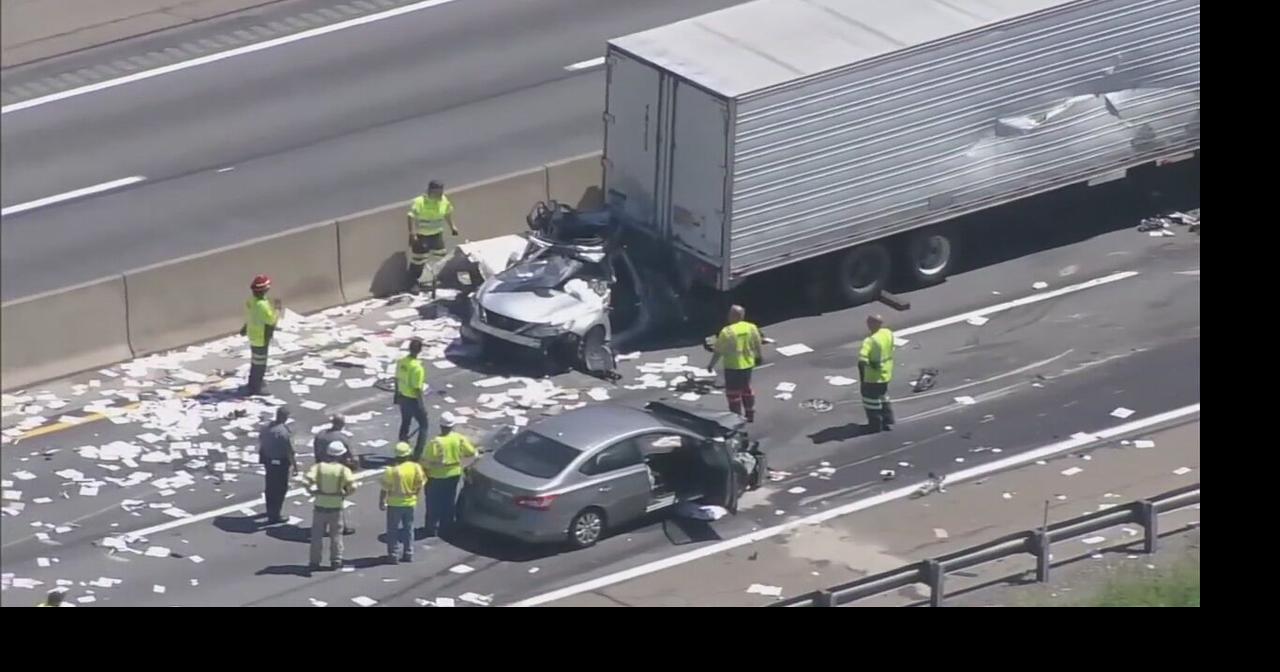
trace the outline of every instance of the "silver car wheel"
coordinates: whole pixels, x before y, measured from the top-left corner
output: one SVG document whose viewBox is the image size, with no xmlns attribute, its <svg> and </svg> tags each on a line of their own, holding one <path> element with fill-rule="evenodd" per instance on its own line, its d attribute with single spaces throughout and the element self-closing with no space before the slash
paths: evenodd
<svg viewBox="0 0 1280 672">
<path fill-rule="evenodd" d="M 588 510 L 580 514 L 575 518 L 571 532 L 578 546 L 588 546 L 596 542 L 600 537 L 603 527 L 603 521 L 597 512 Z"/>
</svg>

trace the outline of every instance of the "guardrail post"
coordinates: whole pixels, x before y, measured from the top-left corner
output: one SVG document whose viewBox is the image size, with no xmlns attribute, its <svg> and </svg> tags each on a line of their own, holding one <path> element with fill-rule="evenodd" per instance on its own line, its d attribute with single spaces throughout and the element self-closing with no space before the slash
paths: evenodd
<svg viewBox="0 0 1280 672">
<path fill-rule="evenodd" d="M 1036 580 L 1041 583 L 1047 583 L 1050 579 L 1051 557 L 1050 559 L 1051 539 L 1046 530 L 1042 529 L 1033 533 L 1031 540 L 1032 551 L 1037 560 L 1036 571 Z"/>
<path fill-rule="evenodd" d="M 1158 543 L 1158 512 L 1154 503 L 1148 500 L 1141 500 L 1135 503 L 1140 522 L 1145 531 L 1144 546 L 1144 552 L 1151 555 L 1157 551 Z"/>
<path fill-rule="evenodd" d="M 835 606 L 833 593 L 827 590 L 818 590 L 814 597 L 813 606 L 818 607 L 833 607 Z"/>
<path fill-rule="evenodd" d="M 945 570 L 942 564 L 936 560 L 932 559 L 928 559 L 924 561 L 924 571 L 926 582 L 930 589 L 930 607 L 938 607 L 943 606 L 945 586 Z"/>
</svg>

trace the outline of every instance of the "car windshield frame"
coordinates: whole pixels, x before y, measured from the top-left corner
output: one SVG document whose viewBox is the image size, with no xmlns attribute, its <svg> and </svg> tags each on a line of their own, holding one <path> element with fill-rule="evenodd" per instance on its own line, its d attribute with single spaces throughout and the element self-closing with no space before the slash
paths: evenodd
<svg viewBox="0 0 1280 672">
<path fill-rule="evenodd" d="M 558 289 L 584 268 L 584 262 L 564 254 L 543 250 L 541 253 L 523 260 L 495 275 L 501 283 L 493 290 L 500 292 L 513 292 L 552 289 Z"/>
<path fill-rule="evenodd" d="M 495 451 L 493 458 L 498 464 L 526 476 L 550 480 L 565 472 L 581 454 L 580 450 L 532 430 L 526 430 L 517 434 Z M 557 462 L 553 472 L 547 473 Z M 530 442 L 531 437 L 537 442 Z"/>
</svg>

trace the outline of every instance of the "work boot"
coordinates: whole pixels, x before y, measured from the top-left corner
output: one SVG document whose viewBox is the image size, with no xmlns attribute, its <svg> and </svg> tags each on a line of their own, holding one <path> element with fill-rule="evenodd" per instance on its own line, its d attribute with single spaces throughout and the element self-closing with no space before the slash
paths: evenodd
<svg viewBox="0 0 1280 672">
<path fill-rule="evenodd" d="M 882 420 L 885 430 L 892 430 L 892 425 L 896 422 L 890 401 L 886 399 L 882 405 Z"/>
</svg>

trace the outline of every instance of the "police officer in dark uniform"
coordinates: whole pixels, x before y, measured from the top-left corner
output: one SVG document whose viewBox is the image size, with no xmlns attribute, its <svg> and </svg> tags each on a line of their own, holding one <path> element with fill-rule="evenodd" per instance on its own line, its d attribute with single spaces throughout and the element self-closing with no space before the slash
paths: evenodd
<svg viewBox="0 0 1280 672">
<path fill-rule="evenodd" d="M 287 407 L 280 407 L 276 413 L 275 420 L 261 430 L 259 437 L 259 462 L 266 467 L 265 484 L 265 498 L 268 523 L 273 524 L 284 522 L 282 511 L 290 477 L 297 474 L 297 466 L 291 431 L 286 425 L 291 415 Z"/>
</svg>

